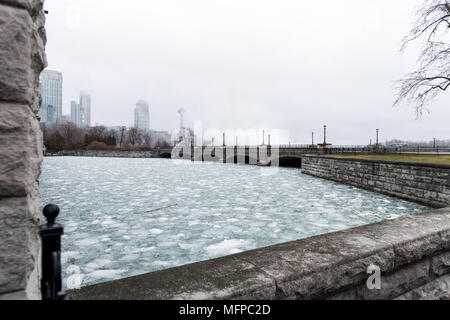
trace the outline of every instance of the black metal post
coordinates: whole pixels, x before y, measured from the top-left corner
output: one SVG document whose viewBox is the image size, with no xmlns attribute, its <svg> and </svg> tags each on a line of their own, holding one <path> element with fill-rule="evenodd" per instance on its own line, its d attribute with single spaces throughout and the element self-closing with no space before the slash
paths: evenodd
<svg viewBox="0 0 450 320">
<path fill-rule="evenodd" d="M 379 129 L 376 129 L 376 146 L 378 149 L 379 141 Z"/>
<path fill-rule="evenodd" d="M 53 204 L 49 204 L 43 208 L 43 213 L 47 220 L 46 224 L 40 226 L 40 234 L 42 241 L 42 271 L 41 288 L 42 300 L 66 300 L 66 295 L 62 288 L 61 263 L 61 238 L 64 229 L 62 225 L 55 223 L 56 218 L 59 214 L 59 207 Z"/>
</svg>

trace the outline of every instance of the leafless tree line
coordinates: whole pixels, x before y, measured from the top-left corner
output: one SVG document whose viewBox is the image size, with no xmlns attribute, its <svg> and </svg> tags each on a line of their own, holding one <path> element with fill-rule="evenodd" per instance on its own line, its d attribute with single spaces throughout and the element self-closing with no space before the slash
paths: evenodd
<svg viewBox="0 0 450 320">
<path fill-rule="evenodd" d="M 164 140 L 156 138 L 149 133 L 136 128 L 132 128 L 120 127 L 118 130 L 114 129 L 109 129 L 103 126 L 98 126 L 87 128 L 79 128 L 74 124 L 69 122 L 64 124 L 50 125 L 41 122 L 41 129 L 43 133 L 44 143 L 48 151 L 75 150 L 85 149 L 92 150 L 152 150 L 153 148 L 170 146 L 168 142 Z"/>
</svg>

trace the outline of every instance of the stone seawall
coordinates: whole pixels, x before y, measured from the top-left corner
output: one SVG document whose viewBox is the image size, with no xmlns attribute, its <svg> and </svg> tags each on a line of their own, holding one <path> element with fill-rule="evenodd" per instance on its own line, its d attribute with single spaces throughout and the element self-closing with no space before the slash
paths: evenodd
<svg viewBox="0 0 450 320">
<path fill-rule="evenodd" d="M 110 150 L 104 150 L 106 151 L 98 150 L 71 150 L 69 151 L 62 151 L 55 154 L 49 154 L 46 156 L 63 156 L 86 157 L 103 157 L 124 158 L 159 158 L 161 154 L 157 151 L 132 151 Z"/>
<path fill-rule="evenodd" d="M 336 157 L 325 157 L 309 155 L 302 157 L 302 172 L 309 175 L 326 179 L 380 193 L 427 205 L 436 208 L 442 208 L 450 205 L 450 165 L 444 165 L 370 160 L 342 158 Z"/>
<path fill-rule="evenodd" d="M 40 239 L 38 235 L 42 204 L 38 181 L 41 170 L 43 148 L 42 135 L 36 115 L 41 103 L 39 88 L 39 75 L 46 65 L 45 47 L 46 35 L 44 27 L 45 17 L 43 10 L 43 0 L 0 0 L 0 166 L 0 299 L 39 299 L 40 259 Z"/>
<path fill-rule="evenodd" d="M 446 208 L 397 219 L 254 250 L 220 258 L 90 286 L 67 292 L 77 300 L 117 299 L 122 300 L 136 299 L 140 300 L 153 299 L 348 299 L 437 299 L 450 295 L 450 208 Z M 367 285 L 368 278 L 373 274 L 368 274 L 368 268 L 372 264 L 380 269 L 381 288 L 370 290 Z"/>
</svg>

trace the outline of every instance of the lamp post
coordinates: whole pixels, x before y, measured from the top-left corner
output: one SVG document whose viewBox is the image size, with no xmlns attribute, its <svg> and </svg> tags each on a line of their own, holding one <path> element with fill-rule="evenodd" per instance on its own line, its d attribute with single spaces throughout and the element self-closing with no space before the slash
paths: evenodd
<svg viewBox="0 0 450 320">
<path fill-rule="evenodd" d="M 376 129 L 376 147 L 378 147 L 379 143 L 379 129 Z"/>
</svg>

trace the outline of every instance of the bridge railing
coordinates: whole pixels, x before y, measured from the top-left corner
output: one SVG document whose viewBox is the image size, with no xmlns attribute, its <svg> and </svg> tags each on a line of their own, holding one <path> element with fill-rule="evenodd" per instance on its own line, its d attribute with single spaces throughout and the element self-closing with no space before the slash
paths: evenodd
<svg viewBox="0 0 450 320">
<path fill-rule="evenodd" d="M 385 147 L 356 146 L 332 146 L 334 147 L 324 149 L 326 154 L 352 154 L 356 153 L 379 154 L 437 154 L 435 155 L 444 154 L 450 154 L 450 147 L 393 147 L 389 146 Z"/>
</svg>

